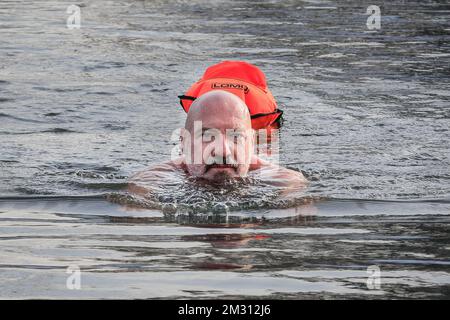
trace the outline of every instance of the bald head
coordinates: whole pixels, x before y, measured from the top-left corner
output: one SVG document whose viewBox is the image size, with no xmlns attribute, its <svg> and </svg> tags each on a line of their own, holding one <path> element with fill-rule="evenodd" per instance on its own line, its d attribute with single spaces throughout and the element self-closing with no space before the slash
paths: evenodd
<svg viewBox="0 0 450 320">
<path fill-rule="evenodd" d="M 251 128 L 251 122 L 249 110 L 243 101 L 238 97 L 230 92 L 219 90 L 214 90 L 204 94 L 194 101 L 189 110 L 184 128 L 191 130 L 194 121 L 202 121 L 204 127 L 219 129 L 235 129 L 233 128 L 246 129 Z"/>
</svg>

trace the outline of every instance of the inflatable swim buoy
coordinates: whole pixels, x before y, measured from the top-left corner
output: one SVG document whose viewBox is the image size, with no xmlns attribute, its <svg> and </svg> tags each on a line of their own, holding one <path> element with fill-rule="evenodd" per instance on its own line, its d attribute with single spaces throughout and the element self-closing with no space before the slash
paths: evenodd
<svg viewBox="0 0 450 320">
<path fill-rule="evenodd" d="M 194 100 L 203 94 L 212 90 L 224 90 L 233 93 L 243 100 L 250 112 L 253 129 L 272 128 L 278 128 L 281 124 L 283 111 L 277 108 L 277 104 L 272 94 L 268 88 L 264 73 L 257 67 L 249 63 L 241 61 L 225 61 L 207 68 L 202 78 L 191 86 L 185 94 L 179 96 L 181 105 L 186 113 L 188 112 L 191 105 Z"/>
</svg>

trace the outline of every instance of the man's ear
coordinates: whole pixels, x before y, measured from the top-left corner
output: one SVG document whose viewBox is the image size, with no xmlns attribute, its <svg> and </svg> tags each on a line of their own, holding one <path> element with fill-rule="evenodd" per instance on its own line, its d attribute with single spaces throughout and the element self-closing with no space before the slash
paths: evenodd
<svg viewBox="0 0 450 320">
<path fill-rule="evenodd" d="M 180 149 L 181 154 L 185 153 L 184 152 L 184 142 L 185 140 L 183 136 L 184 135 L 180 135 L 179 139 Z"/>
<path fill-rule="evenodd" d="M 186 129 L 185 128 L 181 128 L 179 138 L 180 148 L 182 155 L 184 152 L 185 151 L 189 151 L 191 140 L 190 132 Z"/>
</svg>

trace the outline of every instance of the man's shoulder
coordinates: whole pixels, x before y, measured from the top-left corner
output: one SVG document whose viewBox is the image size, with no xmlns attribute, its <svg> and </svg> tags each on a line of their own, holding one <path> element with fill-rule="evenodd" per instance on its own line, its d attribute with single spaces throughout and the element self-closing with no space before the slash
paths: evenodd
<svg viewBox="0 0 450 320">
<path fill-rule="evenodd" d="M 253 155 L 250 163 L 249 170 L 250 171 L 258 170 L 259 169 L 273 165 L 270 162 L 266 161 L 255 155 Z"/>
<path fill-rule="evenodd" d="M 272 183 L 279 185 L 285 185 L 289 186 L 296 185 L 304 185 L 308 183 L 308 180 L 303 176 L 302 172 L 286 168 L 262 159 L 258 158 L 257 162 L 255 162 L 255 165 L 251 168 L 253 175 L 257 175 L 259 177 L 263 180 L 267 180 L 266 179 Z"/>
<path fill-rule="evenodd" d="M 180 162 L 176 160 L 174 161 L 171 160 L 166 162 L 155 164 L 149 166 L 143 170 L 137 173 L 130 178 L 130 182 L 142 180 L 148 180 L 146 179 L 157 177 L 164 173 L 172 172 L 180 170 L 183 170 L 183 162 Z"/>
</svg>

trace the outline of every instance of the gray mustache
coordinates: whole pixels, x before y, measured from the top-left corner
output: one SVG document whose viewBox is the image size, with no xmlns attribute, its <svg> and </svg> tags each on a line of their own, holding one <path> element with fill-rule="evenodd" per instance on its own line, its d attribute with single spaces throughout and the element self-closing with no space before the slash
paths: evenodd
<svg viewBox="0 0 450 320">
<path fill-rule="evenodd" d="M 237 170 L 238 164 L 235 160 L 230 157 L 226 158 L 220 157 L 215 157 L 217 158 L 208 159 L 211 163 L 206 165 L 206 169 L 205 172 L 209 171 L 210 169 L 215 167 L 219 165 L 223 165 L 230 166 L 228 167 L 235 169 L 233 170 Z"/>
</svg>

